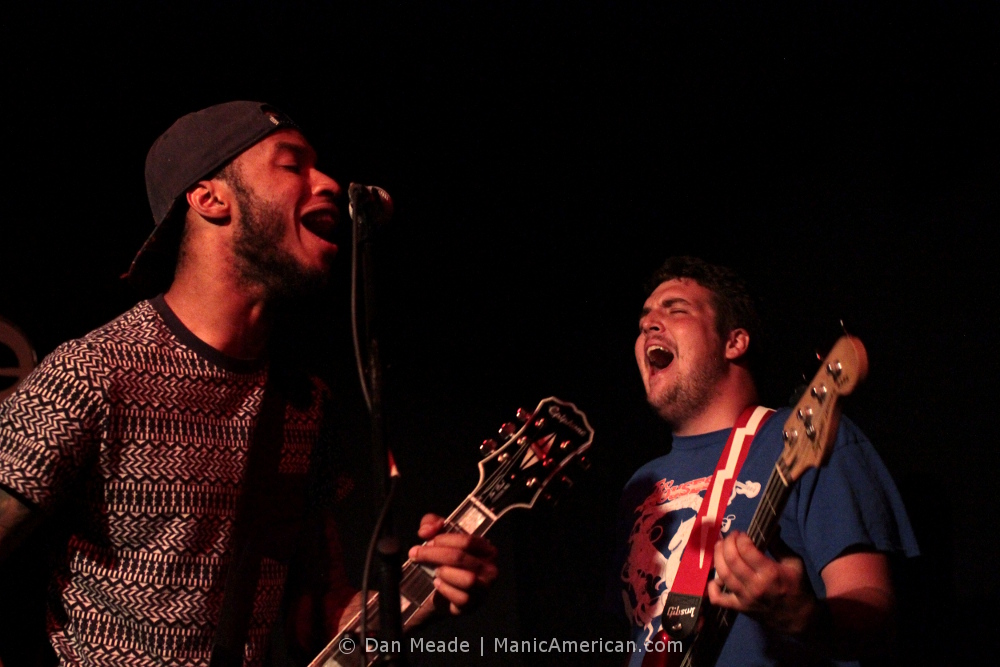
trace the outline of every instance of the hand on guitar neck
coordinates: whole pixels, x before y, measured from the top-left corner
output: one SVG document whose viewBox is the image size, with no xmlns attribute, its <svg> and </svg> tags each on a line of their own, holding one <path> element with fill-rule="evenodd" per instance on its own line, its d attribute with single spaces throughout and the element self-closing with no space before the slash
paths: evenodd
<svg viewBox="0 0 1000 667">
<path fill-rule="evenodd" d="M 437 592 L 434 597 L 434 608 L 455 615 L 468 611 L 481 600 L 482 595 L 497 577 L 498 570 L 494 560 L 497 552 L 495 547 L 485 538 L 463 533 L 444 532 L 445 520 L 433 514 L 426 514 L 421 521 L 417 536 L 426 542 L 411 548 L 408 555 L 411 561 L 433 568 L 435 572 L 434 585 Z"/>
<path fill-rule="evenodd" d="M 796 636 L 810 644 L 821 654 L 844 659 L 862 657 L 876 651 L 893 634 L 894 598 L 888 561 L 884 554 L 862 551 L 841 555 L 820 571 L 827 594 L 822 602 L 818 600 L 806 578 L 802 560 L 777 539 L 770 547 L 777 560 L 759 551 L 745 533 L 735 533 L 718 542 L 715 553 L 716 578 L 709 583 L 708 596 L 712 604 L 745 613 L 764 625 L 782 633 Z"/>
<path fill-rule="evenodd" d="M 785 634 L 802 634 L 815 614 L 817 599 L 807 581 L 802 560 L 776 539 L 770 549 L 778 558 L 774 560 L 756 548 L 752 539 L 743 532 L 734 531 L 715 544 L 715 559 L 716 577 L 708 583 L 708 598 L 713 605 L 729 608 L 747 614 L 765 625 Z"/>
<path fill-rule="evenodd" d="M 512 509 L 533 507 L 539 499 L 552 499 L 553 481 L 568 488 L 571 484 L 569 464 L 575 462 L 586 468 L 581 455 L 591 444 L 594 433 L 584 414 L 571 403 L 550 397 L 540 402 L 534 411 L 518 410 L 517 417 L 522 423 L 520 430 L 512 423 L 503 425 L 499 433 L 509 439 L 501 446 L 492 439 L 484 442 L 480 450 L 486 457 L 479 463 L 480 479 L 475 489 L 446 520 L 431 513 L 423 517 L 417 534 L 425 541 L 408 551 L 409 560 L 403 564 L 400 586 L 403 627 L 405 631 L 423 621 L 434 612 L 457 614 L 476 606 L 485 590 L 497 577 L 496 550 L 483 536 L 496 521 Z M 369 644 L 360 640 L 362 618 L 369 619 L 369 631 L 373 630 L 378 611 L 378 601 L 373 593 L 364 606 L 357 595 L 347 606 L 338 608 L 339 623 L 334 637 L 311 663 L 309 667 L 367 667 L 375 663 L 378 652 L 357 651 L 358 646 Z"/>
</svg>

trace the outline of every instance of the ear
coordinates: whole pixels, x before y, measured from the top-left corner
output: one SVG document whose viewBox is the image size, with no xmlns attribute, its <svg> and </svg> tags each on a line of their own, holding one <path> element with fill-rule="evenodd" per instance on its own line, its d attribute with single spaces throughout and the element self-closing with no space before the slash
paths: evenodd
<svg viewBox="0 0 1000 667">
<path fill-rule="evenodd" d="M 745 355 L 749 347 L 750 341 L 749 333 L 744 329 L 738 328 L 731 331 L 726 341 L 725 354 L 726 359 L 732 361 L 737 359 Z"/>
<path fill-rule="evenodd" d="M 188 189 L 186 193 L 186 200 L 191 210 L 209 222 L 216 224 L 225 224 L 232 216 L 234 199 L 232 191 L 225 182 L 217 179 L 199 181 Z"/>
</svg>

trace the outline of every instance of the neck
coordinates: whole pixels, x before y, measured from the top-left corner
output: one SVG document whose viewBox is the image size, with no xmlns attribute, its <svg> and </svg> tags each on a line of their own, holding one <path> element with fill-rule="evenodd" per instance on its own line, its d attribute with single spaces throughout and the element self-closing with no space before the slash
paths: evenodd
<svg viewBox="0 0 1000 667">
<path fill-rule="evenodd" d="M 165 297 L 166 302 L 184 325 L 201 340 L 222 353 L 241 359 L 257 359 L 263 354 L 270 332 L 270 320 L 266 302 L 261 293 L 254 294 L 236 284 L 225 275 L 211 275 L 207 272 L 179 271 Z"/>
<path fill-rule="evenodd" d="M 725 378 L 716 385 L 714 393 L 704 408 L 681 423 L 674 425 L 673 434 L 681 436 L 689 436 L 712 432 L 733 427 L 742 412 L 749 406 L 758 403 L 758 397 L 755 385 L 749 372 L 741 366 L 732 365 Z"/>
</svg>

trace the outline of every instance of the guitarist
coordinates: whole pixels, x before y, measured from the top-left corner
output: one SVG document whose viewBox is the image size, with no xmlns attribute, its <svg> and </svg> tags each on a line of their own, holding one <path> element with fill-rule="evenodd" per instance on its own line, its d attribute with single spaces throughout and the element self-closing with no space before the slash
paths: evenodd
<svg viewBox="0 0 1000 667">
<path fill-rule="evenodd" d="M 714 547 L 715 576 L 709 578 L 707 597 L 712 605 L 741 611 L 717 661 L 718 665 L 835 664 L 884 651 L 893 633 L 894 595 L 890 570 L 891 555 L 916 556 L 915 538 L 894 483 L 864 434 L 848 420 L 842 418 L 829 465 L 808 471 L 792 491 L 779 523 L 780 536 L 769 554 L 759 551 L 745 532 L 780 451 L 786 411 L 780 411 L 761 426 L 719 516 L 722 535 Z M 759 322 L 743 281 L 731 270 L 688 257 L 669 258 L 655 274 L 640 316 L 635 355 L 650 406 L 673 428 L 671 452 L 642 466 L 625 486 L 619 510 L 619 548 L 615 589 L 638 647 L 629 664 L 637 667 L 643 662 L 644 644 L 661 629 L 664 607 L 693 524 L 731 430 L 744 410 L 758 402 L 750 367 Z"/>
<path fill-rule="evenodd" d="M 314 449 L 334 458 L 321 426 L 331 392 L 317 379 L 283 371 L 267 353 L 280 308 L 292 298 L 307 299 L 325 281 L 338 249 L 336 241 L 344 203 L 340 185 L 317 168 L 317 155 L 296 124 L 269 104 L 241 101 L 217 105 L 182 117 L 157 139 L 146 158 L 146 182 L 155 228 L 133 263 L 128 277 L 162 293 L 86 336 L 58 347 L 0 407 L 0 559 L 34 523 L 57 507 L 71 507 L 81 513 L 51 580 L 47 622 L 49 639 L 63 665 L 209 665 L 222 607 L 231 562 L 258 562 L 244 586 L 250 604 L 229 653 L 238 664 L 262 665 L 285 590 L 294 539 L 302 525 L 317 525 L 337 545 L 335 529 L 318 521 L 306 521 L 304 489 Z M 443 520 L 428 515 L 418 532 L 428 542 L 409 553 L 413 560 L 436 568 L 434 608 L 457 614 L 496 577 L 493 546 L 481 538 L 442 533 Z M 286 602 L 303 622 L 292 635 L 308 642 L 311 621 L 321 609 L 326 632 L 332 632 L 353 593 L 346 584 L 336 546 L 321 554 L 329 569 L 316 577 L 309 601 Z M 264 479 L 248 534 L 256 552 L 247 559 L 232 556 L 246 479 Z M 101 215 L 128 215 L 116 186 L 102 196 Z M 247 463 L 260 451 L 274 451 L 273 466 L 252 467 Z M 260 440 L 280 447 L 257 446 L 258 429 L 277 435 Z M 312 637 L 321 647 L 328 637 Z"/>
</svg>

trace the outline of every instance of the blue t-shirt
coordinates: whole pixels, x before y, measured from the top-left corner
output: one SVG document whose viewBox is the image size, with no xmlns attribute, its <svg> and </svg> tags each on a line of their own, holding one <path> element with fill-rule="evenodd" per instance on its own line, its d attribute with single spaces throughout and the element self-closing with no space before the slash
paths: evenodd
<svg viewBox="0 0 1000 667">
<path fill-rule="evenodd" d="M 619 507 L 617 569 L 614 585 L 618 609 L 623 610 L 631 627 L 631 637 L 638 647 L 629 665 L 640 666 L 644 643 L 659 631 L 663 608 L 691 529 L 729 433 L 728 429 L 695 436 L 674 436 L 671 452 L 642 466 L 626 484 Z M 850 421 L 842 417 L 832 455 L 826 467 L 807 471 L 793 488 L 779 523 L 781 539 L 803 559 L 808 577 L 818 597 L 826 597 L 820 570 L 851 547 L 915 557 L 919 550 L 893 479 L 863 433 Z M 790 411 L 784 408 L 772 416 L 755 437 L 721 521 L 723 536 L 732 530 L 746 531 L 783 446 L 781 431 Z M 738 617 L 716 665 L 845 664 L 818 659 L 789 637 L 774 633 L 742 614 Z"/>
</svg>

